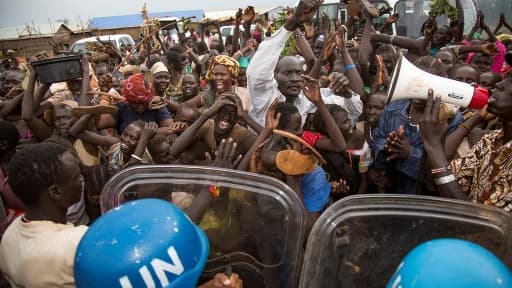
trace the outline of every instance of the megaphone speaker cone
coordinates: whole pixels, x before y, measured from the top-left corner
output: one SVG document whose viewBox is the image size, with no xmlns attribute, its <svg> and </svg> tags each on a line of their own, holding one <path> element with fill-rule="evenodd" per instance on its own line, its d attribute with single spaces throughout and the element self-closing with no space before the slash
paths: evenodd
<svg viewBox="0 0 512 288">
<path fill-rule="evenodd" d="M 460 107 L 468 107 L 476 109 L 486 106 L 489 95 L 487 90 L 480 88 L 476 88 L 469 84 L 429 73 L 417 67 L 406 59 L 403 55 L 401 55 L 392 75 L 387 97 L 386 104 L 392 101 L 407 99 L 418 99 L 427 100 L 428 89 L 432 88 L 434 92 L 434 97 L 440 97 L 442 102 L 454 105 Z"/>
<path fill-rule="evenodd" d="M 469 105 L 469 108 L 477 109 L 481 109 L 488 103 L 489 95 L 489 91 L 486 89 L 480 87 L 476 87 L 474 91 L 474 92 L 473 96 Z"/>
</svg>

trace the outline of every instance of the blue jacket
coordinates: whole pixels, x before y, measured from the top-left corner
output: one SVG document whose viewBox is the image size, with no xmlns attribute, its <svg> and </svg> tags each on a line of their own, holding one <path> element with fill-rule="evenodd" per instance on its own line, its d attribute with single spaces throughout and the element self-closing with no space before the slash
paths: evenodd
<svg viewBox="0 0 512 288">
<path fill-rule="evenodd" d="M 416 194 L 416 182 L 418 178 L 422 161 L 424 150 L 423 144 L 419 132 L 418 127 L 409 123 L 408 115 L 408 111 L 410 100 L 400 100 L 392 102 L 386 106 L 380 117 L 378 125 L 372 132 L 373 139 L 370 144 L 374 159 L 374 167 L 378 169 L 386 169 L 389 175 L 393 175 L 391 180 L 393 184 L 389 192 L 403 194 Z M 393 131 L 398 131 L 400 125 L 404 127 L 406 140 L 408 140 L 412 148 L 408 159 L 397 159 L 387 163 L 386 159 L 389 155 L 384 150 L 388 134 Z M 449 126 L 448 132 L 454 131 L 462 122 L 462 114 L 458 111 Z"/>
</svg>

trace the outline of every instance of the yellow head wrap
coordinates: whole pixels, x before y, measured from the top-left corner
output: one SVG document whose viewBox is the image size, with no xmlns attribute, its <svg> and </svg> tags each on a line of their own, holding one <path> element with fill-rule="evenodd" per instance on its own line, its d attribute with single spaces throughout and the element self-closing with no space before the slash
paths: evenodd
<svg viewBox="0 0 512 288">
<path fill-rule="evenodd" d="M 213 70 L 216 65 L 223 65 L 227 67 L 232 77 L 232 78 L 236 79 L 238 77 L 239 71 L 239 66 L 238 61 L 231 57 L 224 55 L 218 55 L 214 57 L 214 58 L 210 60 L 210 63 L 207 71 L 205 76 L 206 80 L 210 80 L 211 79 L 213 74 Z"/>
<path fill-rule="evenodd" d="M 498 40 L 503 42 L 504 41 L 512 41 L 512 35 L 508 34 L 501 34 L 495 37 L 498 39 Z"/>
</svg>

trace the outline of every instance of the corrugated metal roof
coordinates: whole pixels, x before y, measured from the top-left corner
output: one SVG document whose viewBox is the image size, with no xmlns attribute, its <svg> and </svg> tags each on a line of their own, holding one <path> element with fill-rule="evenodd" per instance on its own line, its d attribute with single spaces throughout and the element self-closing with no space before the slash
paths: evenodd
<svg viewBox="0 0 512 288">
<path fill-rule="evenodd" d="M 0 40 L 15 39 L 16 39 L 19 37 L 19 33 L 24 29 L 24 26 L 17 26 L 13 27 L 6 27 L 0 28 Z"/>
<path fill-rule="evenodd" d="M 130 15 L 115 16 L 103 17 L 98 17 L 92 18 L 89 27 L 91 29 L 107 29 L 125 27 L 133 27 L 141 25 L 143 20 L 140 14 L 132 14 Z M 186 17 L 196 17 L 195 21 L 201 20 L 204 16 L 203 10 L 189 10 L 187 11 L 176 11 L 164 12 L 148 13 L 148 16 L 152 18 L 159 17 L 174 17 L 179 18 Z"/>
</svg>

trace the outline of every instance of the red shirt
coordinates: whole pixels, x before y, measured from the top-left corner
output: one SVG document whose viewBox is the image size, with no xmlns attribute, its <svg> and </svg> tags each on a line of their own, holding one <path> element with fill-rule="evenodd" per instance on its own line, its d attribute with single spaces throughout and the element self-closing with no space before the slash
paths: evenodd
<svg viewBox="0 0 512 288">
<path fill-rule="evenodd" d="M 307 143 L 313 147 L 315 146 L 315 144 L 322 136 L 321 134 L 317 132 L 307 131 L 303 131 L 301 135 L 301 138 Z"/>
</svg>

